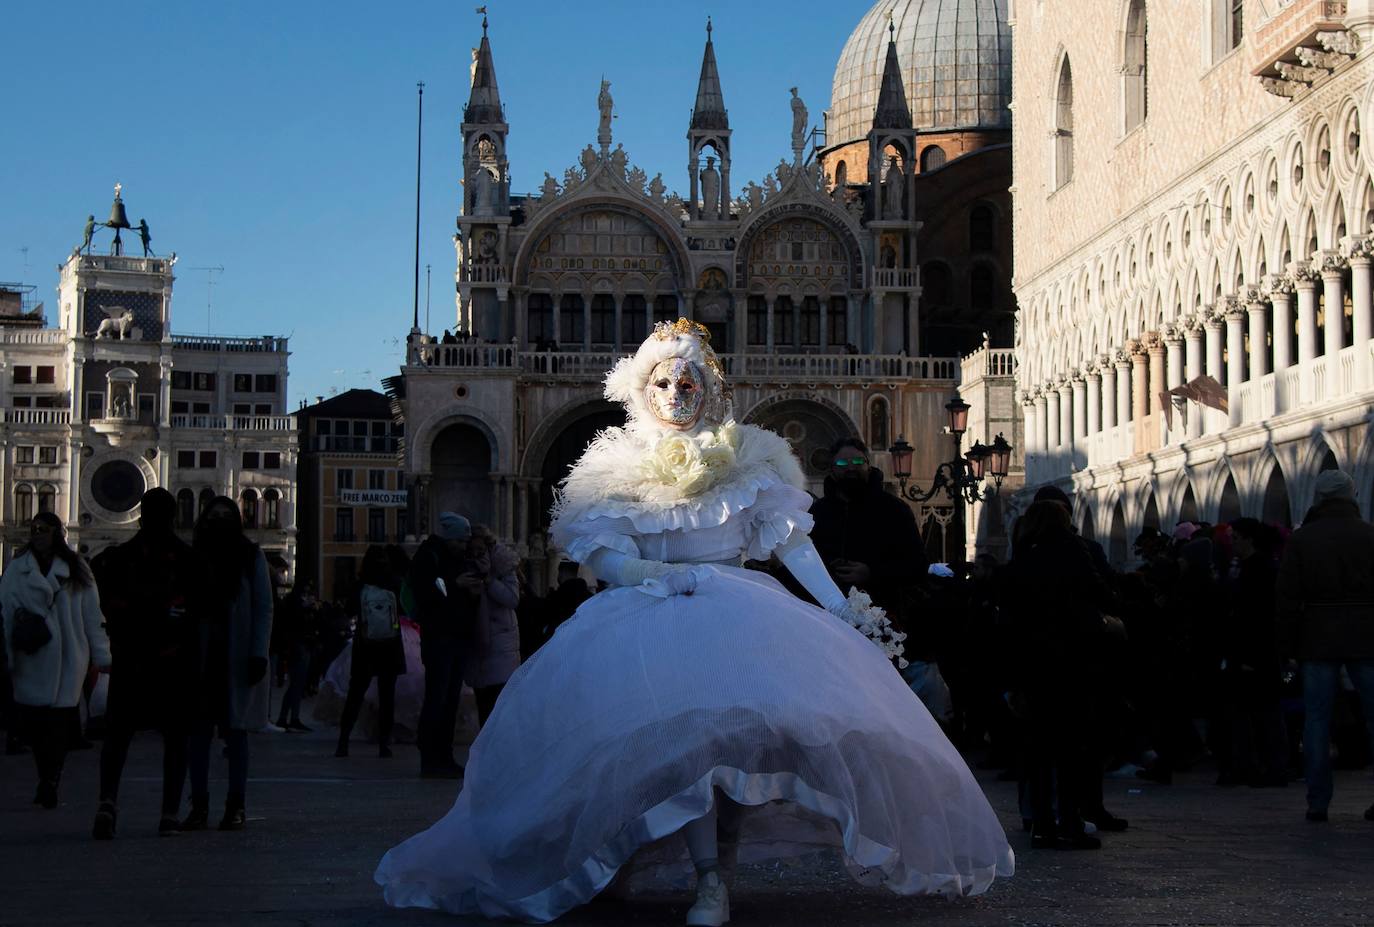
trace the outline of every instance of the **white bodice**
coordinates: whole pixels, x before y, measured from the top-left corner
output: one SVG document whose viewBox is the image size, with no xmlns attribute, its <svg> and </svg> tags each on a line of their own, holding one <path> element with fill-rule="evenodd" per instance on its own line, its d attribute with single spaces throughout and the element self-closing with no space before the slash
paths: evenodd
<svg viewBox="0 0 1374 927">
<path fill-rule="evenodd" d="M 607 500 L 582 511 L 575 518 L 557 523 L 554 537 L 571 559 L 582 562 L 598 548 L 609 548 L 633 557 L 672 563 L 739 563 L 746 559 L 765 559 L 796 530 L 809 534 L 812 524 L 809 495 L 770 473 L 748 481 L 669 506 Z"/>
</svg>

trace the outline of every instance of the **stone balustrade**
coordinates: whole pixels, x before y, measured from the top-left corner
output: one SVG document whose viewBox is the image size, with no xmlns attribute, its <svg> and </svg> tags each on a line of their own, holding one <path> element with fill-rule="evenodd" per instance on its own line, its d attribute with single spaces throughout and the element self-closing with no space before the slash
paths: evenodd
<svg viewBox="0 0 1374 927">
<path fill-rule="evenodd" d="M 5 410 L 5 422 L 9 424 L 34 425 L 69 425 L 71 420 L 71 413 L 69 409 L 38 408 L 13 408 Z"/>
<path fill-rule="evenodd" d="M 177 414 L 170 417 L 171 427 L 181 429 L 202 429 L 226 431 L 262 431 L 277 432 L 298 430 L 295 416 L 228 415 L 224 414 L 204 415 L 193 415 Z"/>
</svg>

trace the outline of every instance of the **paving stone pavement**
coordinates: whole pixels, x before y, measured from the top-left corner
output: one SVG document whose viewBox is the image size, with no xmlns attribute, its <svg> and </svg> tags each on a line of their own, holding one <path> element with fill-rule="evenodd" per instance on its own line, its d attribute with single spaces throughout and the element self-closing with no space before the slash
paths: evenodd
<svg viewBox="0 0 1374 927">
<path fill-rule="evenodd" d="M 136 739 L 122 792 L 119 838 L 98 843 L 89 836 L 96 795 L 96 752 L 79 752 L 70 756 L 59 809 L 46 812 L 31 805 L 34 776 L 30 757 L 0 757 L 0 927 L 251 924 L 255 927 L 322 927 L 480 924 L 432 912 L 388 910 L 370 876 L 385 849 L 436 820 L 452 804 L 456 783 L 417 779 L 414 748 L 398 747 L 395 759 L 381 761 L 366 744 L 355 742 L 352 759 L 333 759 L 331 733 L 253 735 L 248 830 L 237 834 L 209 832 L 160 838 L 156 835 L 160 743 L 152 733 Z M 1305 823 L 1302 785 L 1280 790 L 1217 789 L 1203 772 L 1182 776 L 1170 787 L 1109 779 L 1108 806 L 1132 821 L 1128 833 L 1107 836 L 1097 853 L 1033 852 L 1020 828 L 1014 786 L 980 775 L 1017 851 L 1017 874 L 978 898 L 951 902 L 932 898 L 904 899 L 851 883 L 831 858 L 818 856 L 793 867 L 743 867 L 732 895 L 732 925 L 928 925 L 932 927 L 1029 927 L 1033 925 L 1374 925 L 1374 825 L 1360 816 L 1374 797 L 1369 773 L 1340 773 L 1329 825 Z M 650 884 L 622 902 L 603 901 L 570 913 L 560 923 L 596 926 L 681 924 L 690 899 L 683 891 Z M 211 785 L 214 802 L 223 798 L 223 767 Z"/>
</svg>

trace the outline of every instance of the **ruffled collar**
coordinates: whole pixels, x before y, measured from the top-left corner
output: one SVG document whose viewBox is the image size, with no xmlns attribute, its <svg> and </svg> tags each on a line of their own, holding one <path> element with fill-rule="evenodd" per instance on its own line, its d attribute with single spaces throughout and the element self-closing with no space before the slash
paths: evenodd
<svg viewBox="0 0 1374 927">
<path fill-rule="evenodd" d="M 690 433 L 611 428 L 598 435 L 558 489 L 553 513 L 555 522 L 585 515 L 593 507 L 616 510 L 624 514 L 637 511 L 659 512 L 680 507 L 698 512 L 721 507 L 725 496 L 750 495 L 766 484 L 785 483 L 800 489 L 805 487 L 805 478 L 788 442 L 771 431 L 729 421 L 715 427 L 705 427 Z"/>
</svg>

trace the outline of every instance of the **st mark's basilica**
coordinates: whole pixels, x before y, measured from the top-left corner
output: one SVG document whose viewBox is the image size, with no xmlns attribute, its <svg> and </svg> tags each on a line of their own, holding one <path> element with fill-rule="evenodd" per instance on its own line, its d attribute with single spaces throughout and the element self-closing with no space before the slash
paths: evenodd
<svg viewBox="0 0 1374 927">
<path fill-rule="evenodd" d="M 833 439 L 859 433 L 890 475 L 887 448 L 902 435 L 914 445 L 913 478 L 922 481 L 955 451 L 943 429 L 946 402 L 959 393 L 973 406 L 965 441 L 990 443 L 999 432 L 1019 446 L 1020 408 L 1013 400 L 1010 193 L 1010 36 L 1004 0 L 902 0 L 874 5 L 852 32 L 836 67 L 830 110 L 815 120 L 793 89 L 791 140 L 778 138 L 778 167 L 761 180 L 731 177 L 734 130 L 708 22 L 691 120 L 684 127 L 687 177 L 670 176 L 638 165 L 612 134 L 613 86 L 587 94 L 587 125 L 597 130 L 573 166 L 512 165 L 507 157 L 508 125 L 500 97 L 495 46 L 486 19 L 473 61 L 470 99 L 462 114 L 462 197 L 457 216 L 456 340 L 411 330 L 402 374 L 385 383 L 406 426 L 404 466 L 417 537 L 429 532 L 439 511 L 459 510 L 523 547 L 538 575 L 557 558 L 544 534 L 554 487 L 597 430 L 623 421 L 623 414 L 601 397 L 601 379 L 617 357 L 637 347 L 656 321 L 686 316 L 706 325 L 733 385 L 735 418 L 773 429 L 793 442 L 816 492 L 820 492 Z M 933 553 L 960 557 L 964 540 L 997 543 L 1002 515 L 976 506 L 963 529 L 942 496 L 917 511 Z M 1007 488 L 1019 481 L 1019 453 Z"/>
</svg>

